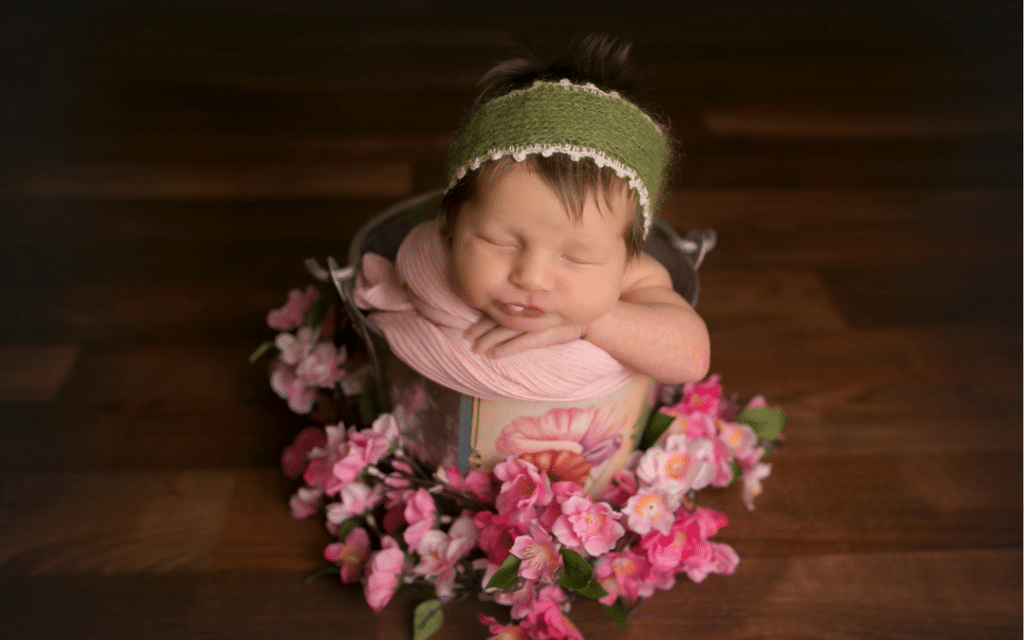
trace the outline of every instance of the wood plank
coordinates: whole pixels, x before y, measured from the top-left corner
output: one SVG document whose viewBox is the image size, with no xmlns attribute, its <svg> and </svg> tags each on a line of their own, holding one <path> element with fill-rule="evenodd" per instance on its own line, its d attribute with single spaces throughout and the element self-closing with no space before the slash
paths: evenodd
<svg viewBox="0 0 1024 640">
<path fill-rule="evenodd" d="M 4 518 L 8 524 L 0 533 L 0 572 L 18 575 L 160 573 L 175 571 L 203 571 L 209 568 L 236 481 L 235 472 L 194 470 L 169 473 L 101 473 L 3 474 Z"/>
<path fill-rule="evenodd" d="M 121 163 L 96 163 L 29 167 L 10 189 L 15 197 L 51 199 L 163 199 L 182 200 L 291 198 L 308 198 L 380 196 L 397 197 L 411 195 L 412 167 L 405 163 L 332 164 L 328 163 L 272 164 L 255 163 L 197 167 L 192 165 L 145 165 Z"/>
<path fill-rule="evenodd" d="M 60 390 L 75 363 L 80 348 L 75 345 L 0 345 L 0 403 L 36 403 L 52 401 Z"/>
<path fill-rule="evenodd" d="M 618 629 L 593 602 L 576 603 L 570 615 L 587 638 L 700 637 L 714 639 L 757 638 L 770 635 L 845 640 L 872 638 L 964 640 L 982 637 L 995 640 L 1020 638 L 1020 600 L 1013 594 L 1021 578 L 1019 549 L 972 551 L 834 555 L 743 560 L 733 578 L 712 577 L 700 585 L 680 581 L 671 592 L 659 592 L 639 608 L 626 629 Z M 231 571 L 202 577 L 187 575 L 84 578 L 42 578 L 0 577 L 0 590 L 9 595 L 0 606 L 8 626 L 22 638 L 50 638 L 71 627 L 81 639 L 132 637 L 140 632 L 154 638 L 291 637 L 336 638 L 340 628 L 357 638 L 406 638 L 413 608 L 420 597 L 404 588 L 378 616 L 367 607 L 357 586 L 341 586 L 327 579 L 304 585 L 289 571 Z M 467 602 L 445 610 L 446 623 L 436 637 L 440 640 L 483 638 L 485 631 L 474 619 L 478 610 L 503 618 L 500 607 Z"/>
</svg>

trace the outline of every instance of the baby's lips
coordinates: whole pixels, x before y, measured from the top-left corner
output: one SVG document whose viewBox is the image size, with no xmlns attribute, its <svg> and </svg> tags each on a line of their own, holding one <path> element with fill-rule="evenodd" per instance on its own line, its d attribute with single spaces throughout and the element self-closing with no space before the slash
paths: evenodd
<svg viewBox="0 0 1024 640">
<path fill-rule="evenodd" d="M 504 311 L 510 315 L 529 318 L 536 318 L 544 315 L 544 310 L 536 307 L 520 305 L 515 303 L 504 303 L 502 304 Z"/>
</svg>

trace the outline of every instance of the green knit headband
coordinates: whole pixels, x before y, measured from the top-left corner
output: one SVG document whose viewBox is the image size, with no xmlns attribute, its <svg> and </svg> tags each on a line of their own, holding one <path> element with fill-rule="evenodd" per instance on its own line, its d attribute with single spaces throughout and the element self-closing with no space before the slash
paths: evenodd
<svg viewBox="0 0 1024 640">
<path fill-rule="evenodd" d="M 614 92 L 603 91 L 592 84 L 578 85 L 564 79 L 559 82 L 536 81 L 531 87 L 510 92 L 478 107 L 461 130 L 453 148 L 450 163 L 451 188 L 470 171 L 478 169 L 486 162 L 510 156 L 518 163 L 533 153 L 548 157 L 555 153 L 567 154 L 575 162 L 584 157 L 592 159 L 598 166 L 611 168 L 637 192 L 643 213 L 643 225 L 645 236 L 651 225 L 653 208 L 660 198 L 668 146 L 665 134 L 657 124 L 638 107 Z"/>
</svg>

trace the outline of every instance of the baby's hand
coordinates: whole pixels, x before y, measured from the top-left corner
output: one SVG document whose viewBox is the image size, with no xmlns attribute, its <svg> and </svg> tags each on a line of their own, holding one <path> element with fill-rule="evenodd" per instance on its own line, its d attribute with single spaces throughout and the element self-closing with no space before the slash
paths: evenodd
<svg viewBox="0 0 1024 640">
<path fill-rule="evenodd" d="M 501 358 L 532 349 L 570 342 L 583 336 L 583 327 L 579 325 L 560 325 L 536 331 L 523 331 L 504 327 L 485 315 L 467 330 L 464 335 L 473 345 L 472 350 L 476 353 L 483 353 L 493 358 Z"/>
</svg>

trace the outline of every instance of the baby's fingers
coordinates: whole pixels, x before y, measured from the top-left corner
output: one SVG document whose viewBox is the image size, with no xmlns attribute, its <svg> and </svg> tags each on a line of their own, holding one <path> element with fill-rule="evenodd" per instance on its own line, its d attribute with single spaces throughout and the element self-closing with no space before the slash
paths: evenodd
<svg viewBox="0 0 1024 640">
<path fill-rule="evenodd" d="M 491 330 L 498 326 L 496 322 L 487 316 L 484 316 L 465 331 L 464 336 L 468 341 L 472 343 Z"/>
<path fill-rule="evenodd" d="M 478 338 L 477 338 L 473 345 L 473 351 L 476 353 L 486 353 L 493 357 L 493 348 L 515 338 L 523 333 L 522 331 L 507 328 L 500 326 L 496 326 Z"/>
<path fill-rule="evenodd" d="M 530 332 L 524 332 L 520 335 L 509 339 L 499 344 L 489 351 L 488 355 L 495 358 L 501 358 L 532 349 L 540 348 L 570 342 L 580 337 L 581 328 L 576 325 L 560 325 L 546 329 Z"/>
</svg>

